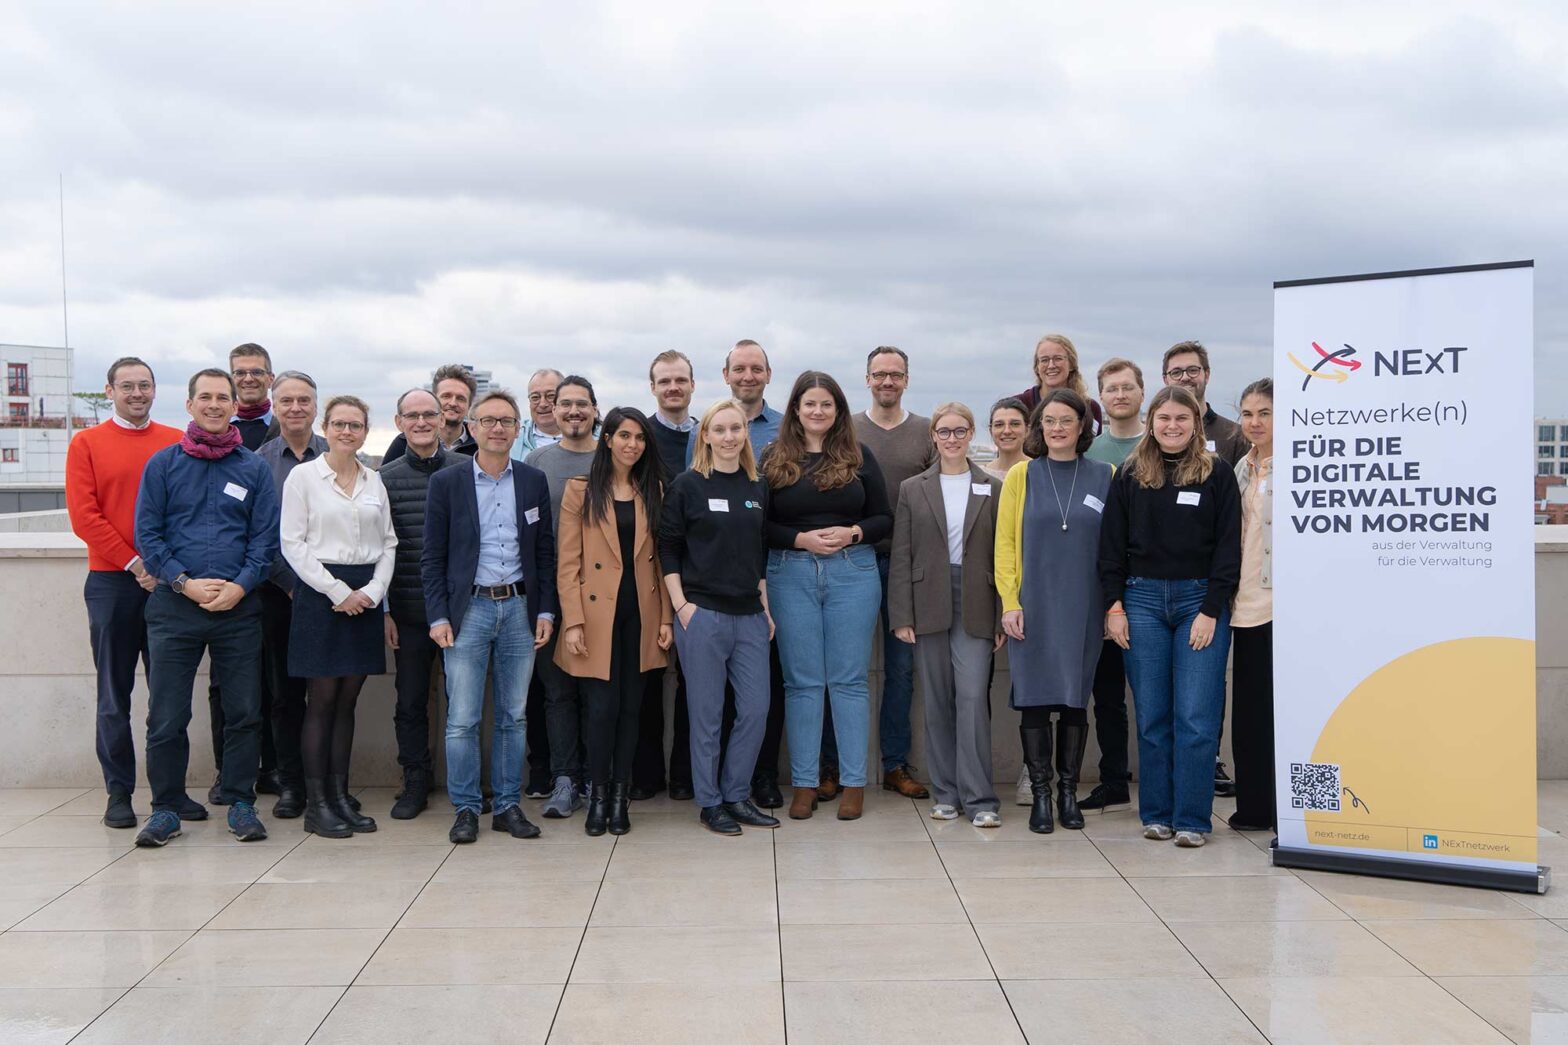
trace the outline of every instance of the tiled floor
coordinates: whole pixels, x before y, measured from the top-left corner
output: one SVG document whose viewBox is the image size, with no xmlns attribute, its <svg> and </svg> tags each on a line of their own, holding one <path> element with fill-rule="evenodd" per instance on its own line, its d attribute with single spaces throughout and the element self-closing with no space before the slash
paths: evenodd
<svg viewBox="0 0 1568 1045">
<path fill-rule="evenodd" d="M 486 831 L 474 847 L 450 847 L 444 805 L 409 823 L 385 817 L 390 791 L 361 793 L 383 830 L 342 842 L 304 837 L 297 823 L 271 821 L 268 842 L 241 847 L 216 820 L 193 825 L 164 851 L 134 851 L 131 832 L 103 828 L 95 790 L 0 791 L 0 1042 L 53 1042 L 359 1042 L 874 1043 L 1388 1041 L 1479 1042 L 1568 1040 L 1568 893 L 1537 897 L 1270 868 L 1265 837 L 1228 831 L 1220 801 L 1211 844 L 1195 852 L 1141 839 L 1132 809 L 1091 816 L 1086 831 L 1030 836 L 1023 808 L 1004 807 L 1004 827 L 990 832 L 924 818 L 924 806 L 875 792 L 860 823 L 838 823 L 829 804 L 812 820 L 727 840 L 702 831 L 688 803 L 636 803 L 631 835 L 588 839 L 577 820 L 545 823 L 544 837 L 524 843 Z M 1568 868 L 1568 782 L 1540 786 L 1541 862 Z"/>
</svg>

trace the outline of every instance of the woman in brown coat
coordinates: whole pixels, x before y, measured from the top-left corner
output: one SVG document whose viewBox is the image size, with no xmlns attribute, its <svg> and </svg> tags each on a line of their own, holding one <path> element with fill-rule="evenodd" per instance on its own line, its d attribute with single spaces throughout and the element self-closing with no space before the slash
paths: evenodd
<svg viewBox="0 0 1568 1045">
<path fill-rule="evenodd" d="M 559 521 L 558 586 L 562 610 L 562 635 L 554 660 L 563 671 L 582 680 L 586 706 L 586 741 L 591 789 L 585 829 L 588 835 L 627 834 L 630 779 L 637 741 L 644 672 L 664 669 L 672 639 L 670 598 L 661 580 L 655 545 L 663 490 L 662 469 L 649 420 L 635 408 L 616 407 L 606 416 L 588 475 L 566 482 Z"/>
</svg>

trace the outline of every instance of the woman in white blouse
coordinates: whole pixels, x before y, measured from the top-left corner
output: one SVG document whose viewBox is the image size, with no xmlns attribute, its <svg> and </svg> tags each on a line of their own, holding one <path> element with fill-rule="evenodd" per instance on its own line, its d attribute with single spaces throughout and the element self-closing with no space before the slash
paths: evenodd
<svg viewBox="0 0 1568 1045">
<path fill-rule="evenodd" d="M 289 674 L 307 679 L 307 707 L 302 733 L 302 758 L 306 779 L 305 831 L 334 839 L 376 830 L 376 823 L 349 803 L 347 784 L 358 695 L 367 675 L 385 672 L 382 600 L 393 572 L 396 541 L 386 492 L 378 474 L 357 460 L 368 430 L 368 406 L 355 396 L 339 395 L 327 402 L 322 426 L 330 451 L 293 469 L 284 484 L 281 513 L 281 552 L 297 575 L 289 648 Z"/>
</svg>

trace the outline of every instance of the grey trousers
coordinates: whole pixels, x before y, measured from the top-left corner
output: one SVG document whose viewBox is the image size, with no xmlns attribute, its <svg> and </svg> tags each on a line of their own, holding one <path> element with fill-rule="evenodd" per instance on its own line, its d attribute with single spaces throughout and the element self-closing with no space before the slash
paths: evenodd
<svg viewBox="0 0 1568 1045">
<path fill-rule="evenodd" d="M 697 607 L 687 628 L 675 622 L 674 631 L 680 667 L 686 680 L 692 788 L 697 806 L 705 808 L 749 799 L 755 764 L 761 747 L 771 699 L 767 618 L 764 614 L 732 615 Z M 724 710 L 726 678 L 735 692 L 735 719 L 720 767 L 720 735 Z"/>
<path fill-rule="evenodd" d="M 923 694 L 926 744 L 926 761 L 934 802 L 960 808 L 970 815 L 983 810 L 998 811 L 999 805 L 992 778 L 989 696 L 993 641 L 969 635 L 962 627 L 961 566 L 951 566 L 953 623 L 949 631 L 918 635 L 914 650 L 915 672 Z"/>
</svg>

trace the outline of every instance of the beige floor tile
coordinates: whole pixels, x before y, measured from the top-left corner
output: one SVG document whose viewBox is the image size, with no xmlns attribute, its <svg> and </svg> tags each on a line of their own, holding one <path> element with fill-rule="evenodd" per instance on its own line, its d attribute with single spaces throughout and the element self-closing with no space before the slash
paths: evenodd
<svg viewBox="0 0 1568 1045">
<path fill-rule="evenodd" d="M 751 878 L 771 881 L 774 876 L 774 854 L 771 847 L 756 845 L 726 846 L 721 838 L 704 838 L 701 844 L 681 844 L 616 846 L 605 876 L 606 881 L 629 878 L 671 878 L 715 881 L 726 879 Z"/>
<path fill-rule="evenodd" d="M 287 851 L 301 844 L 308 836 L 304 835 L 297 820 L 292 822 L 275 820 L 263 814 L 263 821 L 269 833 L 267 838 L 254 842 L 240 843 L 229 830 L 224 809 L 214 807 L 214 813 L 207 821 L 181 822 L 181 834 L 165 851 L 174 851 L 195 846 L 233 848 L 265 849 L 274 851 L 274 858 L 280 858 Z M 55 816 L 41 817 L 39 823 L 70 821 L 87 824 L 87 818 Z M 133 840 L 135 832 L 127 830 L 115 832 Z"/>
<path fill-rule="evenodd" d="M 310 1042 L 314 1045 L 434 1045 L 445 1042 L 481 1043 L 498 1042 L 519 1045 L 544 1045 L 562 989 L 558 984 L 352 986 L 340 1000 Z"/>
<path fill-rule="evenodd" d="M 246 889 L 210 923 L 211 929 L 391 929 L 420 892 L 421 883 L 414 881 L 393 882 L 256 884 Z"/>
<path fill-rule="evenodd" d="M 1548 921 L 1536 919 L 1525 921 L 1510 920 L 1478 921 L 1473 920 L 1367 921 L 1366 928 L 1429 976 L 1506 975 L 1568 975 L 1568 932 Z"/>
<path fill-rule="evenodd" d="M 1029 809 L 1004 802 L 999 811 L 1003 824 L 994 828 L 976 828 L 965 815 L 955 820 L 939 821 L 924 817 L 924 827 L 933 841 L 944 843 L 969 842 L 979 844 L 989 844 L 999 842 L 1032 842 L 1038 844 L 1048 844 L 1059 841 L 1070 841 L 1083 837 L 1082 833 L 1059 828 L 1050 835 L 1035 834 L 1028 829 Z"/>
<path fill-rule="evenodd" d="M 75 1041 L 75 1045 L 118 1045 L 129 1041 L 141 1045 L 183 1045 L 192 1041 L 206 1045 L 237 1045 L 241 1043 L 267 1043 L 271 1045 L 306 1041 L 345 990 L 339 986 L 253 987 L 227 984 L 197 987 L 139 987 L 127 993 Z M 240 1006 L 246 1017 L 237 1021 L 235 1013 Z"/>
<path fill-rule="evenodd" d="M 239 883 L 248 884 L 261 876 L 286 855 L 284 851 L 234 842 L 231 846 L 196 846 L 180 847 L 178 840 L 165 849 L 134 849 L 89 879 L 94 883 L 131 885 L 196 883 L 213 884 Z"/>
<path fill-rule="evenodd" d="M 779 936 L 776 930 L 700 927 L 608 927 L 587 929 L 571 975 L 571 983 L 675 983 L 711 985 L 741 983 L 778 983 L 780 979 Z"/>
<path fill-rule="evenodd" d="M 8 932 L 0 936 L 0 987 L 79 987 L 84 988 L 131 987 L 189 938 L 188 931 L 94 931 L 90 932 Z"/>
<path fill-rule="evenodd" d="M 105 811 L 107 795 L 102 788 L 94 788 L 48 810 L 48 815 L 57 816 L 62 815 L 102 817 Z M 134 813 L 143 818 L 149 814 L 151 806 L 150 791 L 143 785 L 132 796 Z M 205 791 L 198 795 L 192 791 L 192 796 L 205 802 Z"/>
<path fill-rule="evenodd" d="M 830 980 L 940 980 L 991 979 L 995 977 L 971 925 L 947 924 L 892 925 L 785 925 L 780 933 L 785 981 Z"/>
<path fill-rule="evenodd" d="M 1209 843 L 1199 849 L 1180 849 L 1170 842 L 1159 842 L 1142 839 L 1095 839 L 1095 845 L 1118 872 L 1129 878 L 1196 876 L 1288 875 L 1287 869 L 1271 867 L 1269 855 L 1231 833 L 1211 835 Z"/>
<path fill-rule="evenodd" d="M 432 880 L 432 884 L 458 884 L 485 887 L 514 882 L 532 885 L 560 882 L 576 883 L 601 880 L 611 857 L 613 846 L 561 845 L 557 846 L 537 845 L 532 841 L 510 839 L 508 845 L 495 847 L 457 846 Z"/>
<path fill-rule="evenodd" d="M 1119 979 L 1005 980 L 1002 985 L 1016 1017 L 1032 1041 L 1092 1045 L 1139 1045 L 1156 1041 L 1164 1045 L 1244 1045 L 1266 1041 L 1212 979 L 1202 976 L 1134 977 Z"/>
<path fill-rule="evenodd" d="M 781 921 L 787 925 L 842 925 L 898 923 L 967 923 L 968 917 L 951 883 L 944 879 L 787 879 L 777 883 Z"/>
<path fill-rule="evenodd" d="M 238 883 L 212 885 L 192 883 L 184 885 L 149 885 L 83 884 L 66 893 L 15 927 L 14 931 L 170 930 L 196 931 L 206 923 L 246 888 Z"/>
<path fill-rule="evenodd" d="M 355 983 L 388 986 L 398 985 L 518 984 L 565 983 L 583 931 L 575 928 L 397 928 L 388 937 Z"/>
<path fill-rule="evenodd" d="M 0 816 L 0 837 L 30 822 L 35 817 L 28 815 L 19 815 L 15 816 Z"/>
<path fill-rule="evenodd" d="M 525 883 L 521 886 L 455 884 L 433 881 L 421 890 L 417 899 L 398 924 L 400 928 L 585 927 L 601 883 L 594 880 L 585 882 Z"/>
<path fill-rule="evenodd" d="M 1360 1041 L 1414 1045 L 1505 1045 L 1506 1039 L 1434 982 L 1423 977 L 1331 977 L 1222 978 L 1219 984 L 1275 1045 L 1314 1045 L 1329 1041 Z"/>
<path fill-rule="evenodd" d="M 101 790 L 80 788 L 40 788 L 36 789 L 0 789 L 0 816 L 35 816 L 49 812 L 85 795 L 95 795 L 98 803 L 98 813 L 102 814 L 106 796 Z"/>
<path fill-rule="evenodd" d="M 1353 922 L 1172 923 L 1171 928 L 1209 973 L 1217 978 L 1237 976 L 1396 976 L 1419 975 L 1417 970 L 1365 928 Z"/>
<path fill-rule="evenodd" d="M 618 984 L 608 991 L 604 985 L 573 983 L 566 988 L 549 1040 L 552 1045 L 586 1045 L 611 1042 L 634 1042 L 638 1045 L 681 1045 L 698 1040 L 738 1045 L 781 1045 L 785 1041 L 782 991 L 777 984 L 732 984 L 720 986 L 689 984 Z"/>
<path fill-rule="evenodd" d="M 1538 916 L 1547 918 L 1568 920 L 1568 890 L 1558 886 L 1551 889 L 1545 895 L 1535 894 L 1511 893 L 1507 894 L 1511 900 Z"/>
<path fill-rule="evenodd" d="M 346 839 L 330 839 L 304 833 L 300 821 L 269 822 L 269 830 L 274 823 L 289 823 L 289 827 L 277 829 L 301 834 L 304 845 L 334 848 L 384 848 L 390 846 L 433 846 L 449 844 L 449 833 L 453 825 L 453 817 L 430 810 L 412 820 L 395 820 L 389 814 L 390 802 L 386 806 L 363 804 L 363 812 L 377 821 L 377 830 L 369 833 L 357 833 Z M 490 831 L 490 816 L 480 817 L 480 834 L 483 839 Z"/>
<path fill-rule="evenodd" d="M 0 932 L 27 918 L 72 887 L 64 882 L 40 885 L 11 885 L 0 881 Z"/>
<path fill-rule="evenodd" d="M 911 879 L 946 878 L 947 874 L 931 842 L 893 842 L 830 842 L 813 845 L 778 846 L 776 850 L 777 873 L 779 880 L 802 879 L 859 879 L 890 878 Z"/>
<path fill-rule="evenodd" d="M 196 934 L 146 979 L 143 985 L 153 987 L 222 987 L 233 983 L 254 986 L 345 986 L 352 982 L 385 935 L 383 931 L 371 929 L 291 929 L 207 930 Z"/>
<path fill-rule="evenodd" d="M 50 847 L 104 848 L 127 852 L 134 844 L 135 831 L 131 829 L 118 829 L 107 827 L 96 818 L 76 816 L 39 816 L 0 836 L 0 848 L 7 849 L 22 847 Z"/>
<path fill-rule="evenodd" d="M 120 988 L 0 989 L 0 1040 L 10 1045 L 63 1045 L 69 1041 L 125 992 Z"/>
<path fill-rule="evenodd" d="M 812 844 L 824 842 L 846 842 L 859 843 L 889 841 L 923 842 L 929 838 L 921 818 L 906 803 L 896 809 L 868 813 L 858 820 L 840 821 L 835 817 L 836 805 L 822 806 L 809 820 L 797 821 L 781 816 L 782 824 L 776 831 L 778 844 Z"/>
<path fill-rule="evenodd" d="M 1439 977 L 1436 982 L 1465 1005 L 1515 1042 L 1568 1041 L 1568 976 L 1476 976 L 1476 977 Z"/>
<path fill-rule="evenodd" d="M 727 926 L 749 928 L 772 928 L 778 926 L 776 884 L 771 878 L 700 877 L 685 879 L 663 878 L 618 878 L 612 873 L 601 886 L 592 914 L 591 926 Z"/>
<path fill-rule="evenodd" d="M 409 846 L 372 849 L 349 847 L 338 848 L 301 846 L 281 859 L 259 880 L 268 884 L 323 882 L 343 883 L 428 881 L 451 853 L 451 846 Z"/>
<path fill-rule="evenodd" d="M 1171 922 L 1345 920 L 1347 915 L 1304 882 L 1292 876 L 1246 876 L 1224 877 L 1191 876 L 1129 879 L 1130 884 L 1164 921 Z"/>
<path fill-rule="evenodd" d="M 1127 922 L 1123 923 L 1078 923 L 1002 925 L 990 924 L 976 926 L 986 953 L 999 979 L 1119 979 L 1146 976 L 1199 976 L 1204 971 L 1168 929 L 1157 922 Z"/>
<path fill-rule="evenodd" d="M 1155 921 L 1155 915 L 1128 883 L 1119 878 L 1058 878 L 955 878 L 953 883 L 971 920 L 976 923 L 1019 924 L 1073 922 L 1120 922 Z"/>
<path fill-rule="evenodd" d="M 37 887 L 57 884 L 76 885 L 122 858 L 123 854 L 100 848 L 23 849 L 0 850 L 0 882 L 9 887 Z"/>
<path fill-rule="evenodd" d="M 1025 1041 L 998 983 L 992 980 L 946 982 L 938 987 L 926 982 L 790 982 L 783 986 L 789 1045 L 838 1045 L 851 1040 L 857 1045 L 910 1045 L 917 1042 L 939 1042 L 945 1045 L 1008 1045 Z"/>
<path fill-rule="evenodd" d="M 1386 878 L 1298 870 L 1297 876 L 1352 917 L 1360 920 L 1533 918 L 1533 913 L 1515 899 L 1515 894 L 1477 888 Z"/>
<path fill-rule="evenodd" d="M 983 846 L 959 842 L 937 843 L 937 851 L 948 873 L 955 878 L 1115 877 L 1116 871 L 1087 839 L 1079 838 L 1071 843 L 1039 844 L 1032 842 L 1000 842 Z"/>
<path fill-rule="evenodd" d="M 632 832 L 616 840 L 617 847 L 670 844 L 697 847 L 771 847 L 774 834 L 781 829 L 745 828 L 740 836 L 731 837 L 715 835 L 699 822 L 696 808 L 689 809 L 686 813 L 652 813 L 637 815 L 637 806 L 633 805 Z M 581 813 L 568 822 L 581 833 Z"/>
</svg>

